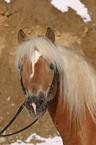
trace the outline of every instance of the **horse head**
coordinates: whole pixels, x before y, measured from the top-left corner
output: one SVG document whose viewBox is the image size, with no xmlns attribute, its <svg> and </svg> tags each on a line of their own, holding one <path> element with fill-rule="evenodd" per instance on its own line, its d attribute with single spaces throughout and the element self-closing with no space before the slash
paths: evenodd
<svg viewBox="0 0 96 145">
<path fill-rule="evenodd" d="M 20 71 L 20 80 L 23 92 L 27 98 L 26 104 L 26 108 L 27 108 L 31 116 L 35 118 L 39 118 L 40 117 L 45 113 L 49 100 L 52 100 L 55 94 L 56 94 L 57 86 L 57 82 L 58 72 L 56 66 L 54 66 L 50 60 L 45 58 L 35 46 L 34 49 L 35 50 L 30 50 L 34 52 L 32 52 L 31 56 L 26 54 L 22 57 L 18 64 L 18 67 Z M 23 47 L 27 46 L 28 42 L 30 40 L 22 30 L 20 30 L 18 34 L 18 40 L 21 46 Z M 48 28 L 45 37 L 45 39 L 54 45 L 55 39 L 55 35 L 51 28 Z M 28 48 L 24 49 L 23 51 L 28 51 Z M 43 52 L 46 51 L 46 47 L 44 51 L 43 49 Z M 32 47 L 31 45 L 30 47 Z M 30 58 L 28 57 L 30 56 Z"/>
</svg>

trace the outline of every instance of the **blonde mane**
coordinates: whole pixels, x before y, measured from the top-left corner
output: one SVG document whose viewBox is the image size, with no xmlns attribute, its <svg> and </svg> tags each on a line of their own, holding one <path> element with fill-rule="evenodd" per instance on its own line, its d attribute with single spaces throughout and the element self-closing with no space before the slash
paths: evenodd
<svg viewBox="0 0 96 145">
<path fill-rule="evenodd" d="M 20 64 L 22 59 L 26 56 L 27 56 L 30 62 L 33 55 L 34 57 L 34 52 L 37 51 L 39 51 L 42 56 L 46 59 L 49 59 L 58 70 L 60 78 L 60 90 L 63 97 L 64 97 L 64 102 L 68 105 L 70 113 L 70 117 L 72 114 L 74 110 L 75 112 L 75 116 L 78 117 L 83 113 L 85 112 L 85 106 L 87 107 L 91 115 L 93 120 L 96 122 L 95 113 L 96 109 L 96 72 L 90 64 L 84 57 L 72 50 L 68 48 L 62 46 L 56 43 L 54 44 L 46 37 L 37 37 L 39 38 L 30 39 L 25 41 L 25 42 L 18 46 L 17 55 L 17 65 Z M 64 94 L 62 94 L 63 93 L 64 91 Z"/>
</svg>

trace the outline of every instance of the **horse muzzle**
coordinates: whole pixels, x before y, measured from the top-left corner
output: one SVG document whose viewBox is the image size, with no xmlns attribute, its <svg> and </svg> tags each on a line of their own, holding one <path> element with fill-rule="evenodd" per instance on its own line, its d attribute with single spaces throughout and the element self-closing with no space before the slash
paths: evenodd
<svg viewBox="0 0 96 145">
<path fill-rule="evenodd" d="M 47 103 L 48 101 L 47 100 L 47 96 L 43 94 L 45 93 L 41 92 L 37 95 L 36 94 L 32 95 L 28 95 L 28 97 L 27 97 L 25 105 L 31 117 L 35 118 L 39 118 L 43 116 L 46 111 L 47 107 Z"/>
</svg>

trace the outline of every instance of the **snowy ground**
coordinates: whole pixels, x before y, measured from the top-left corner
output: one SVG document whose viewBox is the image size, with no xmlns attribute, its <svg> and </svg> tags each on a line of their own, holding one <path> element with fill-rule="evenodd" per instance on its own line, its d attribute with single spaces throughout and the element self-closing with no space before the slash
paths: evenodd
<svg viewBox="0 0 96 145">
<path fill-rule="evenodd" d="M 8 3 L 10 3 L 11 0 L 4 0 Z"/>
<path fill-rule="evenodd" d="M 34 144 L 37 145 L 63 145 L 61 137 L 56 136 L 53 138 L 47 138 L 41 137 L 35 133 L 31 135 L 24 141 L 20 140 L 18 140 L 15 142 L 9 145 L 35 145 L 31 143 L 32 139 L 35 139 L 37 143 Z M 3 142 L 4 140 L 5 142 L 5 138 L 1 138 Z M 38 144 L 38 142 L 39 142 L 39 143 Z"/>
<path fill-rule="evenodd" d="M 89 11 L 88 10 L 83 3 L 82 4 L 80 0 L 51 0 L 51 4 L 53 5 L 64 13 L 64 12 L 68 12 L 68 9 L 69 7 L 76 11 L 77 14 L 80 15 L 84 22 L 86 23 L 90 21 L 91 21 L 91 16 L 89 15 Z M 8 3 L 10 3 L 10 0 L 4 0 Z"/>
</svg>

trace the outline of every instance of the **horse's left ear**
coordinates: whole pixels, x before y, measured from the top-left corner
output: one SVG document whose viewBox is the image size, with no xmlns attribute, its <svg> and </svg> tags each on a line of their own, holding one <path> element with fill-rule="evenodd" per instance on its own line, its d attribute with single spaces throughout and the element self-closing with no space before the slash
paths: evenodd
<svg viewBox="0 0 96 145">
<path fill-rule="evenodd" d="M 18 42 L 21 43 L 26 40 L 28 40 L 28 39 L 27 35 L 23 32 L 24 31 L 20 29 L 18 33 Z"/>
<path fill-rule="evenodd" d="M 48 26 L 45 36 L 49 38 L 52 42 L 53 44 L 55 41 L 55 35 L 54 31 L 50 28 Z"/>
</svg>

